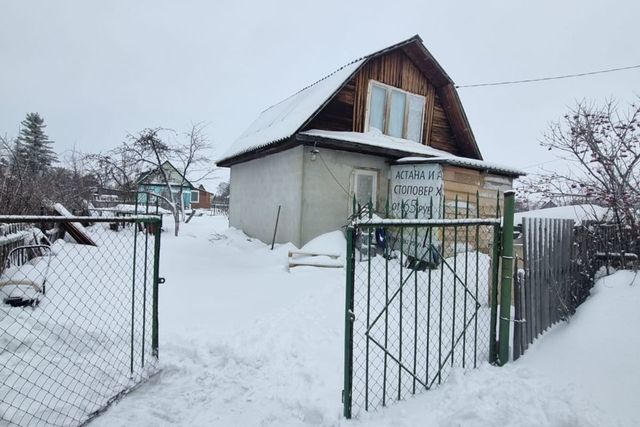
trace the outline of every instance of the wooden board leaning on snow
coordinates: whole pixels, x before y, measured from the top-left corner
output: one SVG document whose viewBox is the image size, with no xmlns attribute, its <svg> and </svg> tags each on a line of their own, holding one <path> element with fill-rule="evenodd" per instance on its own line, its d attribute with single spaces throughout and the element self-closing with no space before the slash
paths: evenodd
<svg viewBox="0 0 640 427">
<path fill-rule="evenodd" d="M 339 259 L 342 254 L 328 254 L 301 250 L 299 251 L 288 251 L 288 268 L 290 269 L 297 266 L 309 266 L 329 268 L 342 268 L 343 264 Z M 296 258 L 296 256 L 300 256 L 303 258 Z"/>
<path fill-rule="evenodd" d="M 67 222 L 62 225 L 70 235 L 79 243 L 93 246 L 97 246 L 97 245 L 90 236 L 82 224 L 78 222 Z M 69 218 L 74 217 L 61 203 L 56 203 L 53 205 L 53 209 L 62 216 Z"/>
</svg>

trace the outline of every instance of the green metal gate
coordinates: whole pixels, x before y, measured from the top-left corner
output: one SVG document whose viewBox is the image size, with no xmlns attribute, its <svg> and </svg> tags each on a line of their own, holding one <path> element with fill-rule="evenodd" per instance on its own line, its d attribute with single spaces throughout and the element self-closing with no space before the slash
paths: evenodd
<svg viewBox="0 0 640 427">
<path fill-rule="evenodd" d="M 474 368 L 484 361 L 498 362 L 507 360 L 507 356 L 499 357 L 496 339 L 498 302 L 499 262 L 501 255 L 504 272 L 510 271 L 511 247 L 503 247 L 502 235 L 513 237 L 512 231 L 503 231 L 498 208 L 491 218 L 480 218 L 479 200 L 473 213 L 469 203 L 459 203 L 455 199 L 453 212 L 448 219 L 374 219 L 370 213 L 366 219 L 355 219 L 347 229 L 348 242 L 345 323 L 345 365 L 343 398 L 344 414 L 348 419 L 364 411 L 372 411 L 445 382 L 453 367 Z M 513 198 L 510 193 L 505 199 L 505 210 L 511 214 L 504 228 L 513 227 Z M 501 332 L 508 335 L 509 311 L 506 312 Z M 509 291 L 503 293 L 508 311 L 510 298 Z M 511 280 L 508 276 L 503 278 L 505 284 Z"/>
</svg>

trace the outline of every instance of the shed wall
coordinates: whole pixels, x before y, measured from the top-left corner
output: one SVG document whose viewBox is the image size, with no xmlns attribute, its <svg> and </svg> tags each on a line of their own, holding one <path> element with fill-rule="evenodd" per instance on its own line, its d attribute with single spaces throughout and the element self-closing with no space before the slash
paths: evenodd
<svg viewBox="0 0 640 427">
<path fill-rule="evenodd" d="M 247 235 L 257 238 L 266 243 L 272 240 L 278 207 L 281 206 L 281 210 L 276 238 L 276 242 L 281 243 L 291 242 L 298 246 L 300 245 L 301 206 L 302 198 L 303 168 L 303 147 L 299 147 L 231 166 L 230 182 L 231 188 L 230 195 L 229 218 L 230 226 L 243 230 Z"/>
<path fill-rule="evenodd" d="M 476 202 L 477 195 L 479 195 L 480 205 L 480 217 L 490 217 L 495 216 L 498 192 L 502 193 L 512 188 L 513 178 L 488 173 L 456 166 L 444 165 L 443 173 L 444 177 L 444 194 L 450 207 L 457 197 L 461 205 L 466 202 L 468 196 L 470 203 L 471 214 L 475 215 L 477 207 Z M 499 204 L 502 205 L 502 197 Z"/>
<path fill-rule="evenodd" d="M 354 184 L 354 176 L 357 169 L 373 170 L 377 172 L 377 211 L 383 211 L 387 199 L 389 166 L 385 159 L 380 157 L 327 149 L 320 149 L 314 160 L 311 152 L 314 147 L 305 147 L 303 156 L 304 170 L 302 209 L 302 223 L 301 242 L 304 244 L 318 235 L 335 230 L 339 230 L 347 223 L 347 219 L 351 212 Z"/>
</svg>

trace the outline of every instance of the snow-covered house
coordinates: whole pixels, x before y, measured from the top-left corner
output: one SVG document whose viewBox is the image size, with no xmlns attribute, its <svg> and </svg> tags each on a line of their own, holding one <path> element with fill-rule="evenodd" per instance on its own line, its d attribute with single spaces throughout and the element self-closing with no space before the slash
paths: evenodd
<svg viewBox="0 0 640 427">
<path fill-rule="evenodd" d="M 217 164 L 231 169 L 230 225 L 264 241 L 272 239 L 278 205 L 281 209 L 276 241 L 302 245 L 318 235 L 342 227 L 351 213 L 353 196 L 360 204 L 372 199 L 375 209 L 382 212 L 388 200 L 396 209 L 399 202 L 426 196 L 437 199 L 437 206 L 442 195 L 481 195 L 481 203 L 495 204 L 495 191 L 511 188 L 513 178 L 521 174 L 517 170 L 488 163 L 483 160 L 452 80 L 423 44 L 419 35 L 356 60 L 265 110 L 230 147 Z"/>
<path fill-rule="evenodd" d="M 178 198 L 182 187 L 182 200 L 184 209 L 190 209 L 192 201 L 199 201 L 199 190 L 187 179 L 182 174 L 171 162 L 167 160 L 161 165 L 167 175 L 170 186 L 170 190 L 174 195 L 177 204 L 179 199 Z M 139 203 L 146 203 L 147 196 L 143 192 L 147 192 L 161 195 L 169 199 L 169 189 L 159 168 L 155 168 L 141 174 L 137 181 L 138 191 L 142 192 L 138 196 Z M 150 203 L 156 203 L 152 196 Z"/>
</svg>

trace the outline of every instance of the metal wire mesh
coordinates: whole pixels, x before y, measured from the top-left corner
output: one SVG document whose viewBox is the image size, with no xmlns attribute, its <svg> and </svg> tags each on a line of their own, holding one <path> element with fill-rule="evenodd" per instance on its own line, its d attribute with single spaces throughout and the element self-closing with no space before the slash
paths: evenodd
<svg viewBox="0 0 640 427">
<path fill-rule="evenodd" d="M 45 219 L 49 224 L 61 229 L 71 227 L 96 244 L 79 244 L 68 235 L 51 243 L 41 230 L 44 224 L 31 218 L 0 217 L 2 223 L 21 222 L 21 227 L 6 227 L 14 232 L 0 235 L 0 246 L 13 245 L 13 251 L 0 253 L 0 424 L 28 426 L 33 425 L 69 426 L 82 424 L 157 370 L 157 283 L 160 219 L 156 217 L 103 218 Z"/>
<path fill-rule="evenodd" d="M 357 225 L 355 231 L 356 236 L 353 273 L 353 325 L 351 383 L 351 416 L 357 416 L 360 411 L 370 411 L 439 385 L 446 380 L 453 367 L 472 368 L 489 359 L 491 310 L 489 304 L 495 224 L 466 222 L 466 215 L 450 224 L 432 225 L 377 226 Z"/>
</svg>

